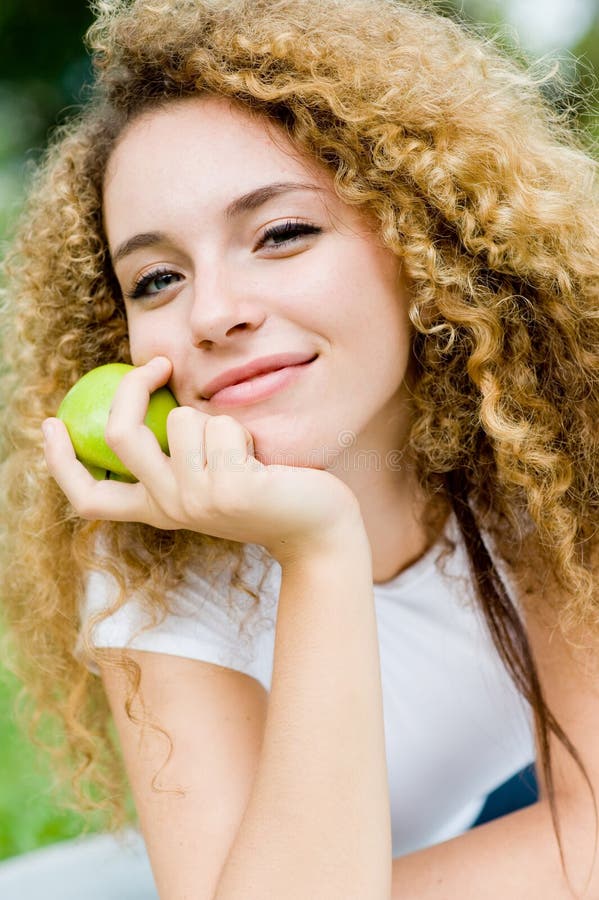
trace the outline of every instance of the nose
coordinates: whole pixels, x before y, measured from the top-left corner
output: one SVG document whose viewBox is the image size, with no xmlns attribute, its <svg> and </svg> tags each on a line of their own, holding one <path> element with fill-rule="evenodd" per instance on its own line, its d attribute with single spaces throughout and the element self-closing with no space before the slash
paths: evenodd
<svg viewBox="0 0 599 900">
<path fill-rule="evenodd" d="M 265 310 L 257 295 L 253 295 L 251 286 L 248 281 L 234 284 L 231 278 L 222 273 L 214 272 L 211 276 L 203 277 L 194 284 L 192 303 L 189 316 L 189 325 L 190 337 L 194 346 L 206 349 L 230 341 L 237 332 L 255 330 L 260 327 L 266 316 Z"/>
</svg>

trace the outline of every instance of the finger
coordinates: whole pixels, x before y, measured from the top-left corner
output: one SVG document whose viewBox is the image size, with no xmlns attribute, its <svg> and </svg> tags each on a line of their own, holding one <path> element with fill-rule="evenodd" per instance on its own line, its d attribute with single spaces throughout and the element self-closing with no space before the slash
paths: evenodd
<svg viewBox="0 0 599 900">
<path fill-rule="evenodd" d="M 245 464 L 246 468 L 252 471 L 264 470 L 264 465 L 258 461 L 255 455 L 255 448 L 253 435 L 242 425 L 246 440 L 246 459 Z"/>
<path fill-rule="evenodd" d="M 167 432 L 170 455 L 177 474 L 184 475 L 183 465 L 193 471 L 203 471 L 206 467 L 205 427 L 208 419 L 215 418 L 190 407 L 178 407 L 170 412 L 167 418 Z M 246 447 L 246 454 L 239 453 L 240 462 L 247 461 L 254 457 L 254 443 L 252 434 L 241 423 L 237 423 L 242 430 L 245 437 Z"/>
<path fill-rule="evenodd" d="M 147 506 L 142 495 L 143 486 L 139 484 L 130 484 L 109 480 L 98 481 L 77 458 L 67 429 L 64 423 L 55 417 L 46 420 L 47 429 L 44 436 L 44 453 L 49 473 L 56 481 L 77 514 L 86 519 L 98 519 L 116 521 L 137 521 L 153 524 L 147 521 Z"/>
<path fill-rule="evenodd" d="M 245 426 L 242 426 L 246 439 L 246 451 L 247 455 L 246 459 L 251 457 L 255 457 L 255 452 L 253 436 L 252 435 Z"/>
<path fill-rule="evenodd" d="M 114 397 L 105 432 L 106 443 L 138 480 L 145 483 L 153 492 L 167 490 L 172 486 L 173 477 L 170 469 L 168 457 L 163 453 L 154 434 L 144 423 L 151 394 L 166 383 L 171 370 L 170 361 L 164 357 L 156 357 L 149 363 L 133 369 L 124 376 L 118 387 Z"/>
<path fill-rule="evenodd" d="M 210 417 L 206 414 L 187 406 L 181 406 L 171 410 L 167 418 L 167 433 L 172 470 L 179 485 L 186 484 L 195 473 L 204 473 L 206 460 L 204 441 L 204 431 L 206 422 Z"/>
<path fill-rule="evenodd" d="M 206 465 L 207 469 L 212 472 L 237 471 L 245 469 L 248 458 L 248 431 L 230 415 L 210 416 L 206 422 L 204 435 L 205 443 Z"/>
</svg>

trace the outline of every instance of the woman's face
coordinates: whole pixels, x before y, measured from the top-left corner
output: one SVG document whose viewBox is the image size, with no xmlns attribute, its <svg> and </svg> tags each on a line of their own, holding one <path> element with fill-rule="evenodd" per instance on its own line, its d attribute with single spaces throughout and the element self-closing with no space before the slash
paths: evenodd
<svg viewBox="0 0 599 900">
<path fill-rule="evenodd" d="M 174 365 L 170 385 L 179 403 L 213 414 L 231 414 L 253 434 L 256 455 L 262 462 L 330 468 L 339 451 L 350 444 L 368 449 L 396 446 L 406 424 L 404 379 L 411 349 L 407 294 L 397 257 L 382 245 L 365 215 L 336 197 L 331 174 L 318 163 L 300 156 L 283 130 L 216 97 L 181 100 L 136 119 L 123 134 L 109 161 L 104 190 L 104 221 L 112 259 L 126 305 L 132 362 L 139 366 L 156 355 L 166 355 Z M 277 388 L 237 403 L 229 397 L 204 399 L 206 384 L 227 370 L 269 355 L 294 352 L 315 361 L 286 373 L 293 377 L 279 380 Z M 292 182 L 296 187 L 274 191 L 271 186 Z"/>
</svg>

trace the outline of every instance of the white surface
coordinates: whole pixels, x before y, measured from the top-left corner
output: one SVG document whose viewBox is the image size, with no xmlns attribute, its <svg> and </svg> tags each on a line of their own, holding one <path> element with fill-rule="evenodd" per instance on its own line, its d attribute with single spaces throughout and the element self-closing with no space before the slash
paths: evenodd
<svg viewBox="0 0 599 900">
<path fill-rule="evenodd" d="M 137 832 L 129 829 L 117 837 L 107 834 L 91 835 L 58 843 L 46 848 L 12 858 L 0 863 L 0 899 L 5 900 L 158 900 L 158 894 L 155 887 L 143 840 Z"/>
<path fill-rule="evenodd" d="M 522 46 L 533 52 L 537 56 L 554 51 L 560 52 L 574 46 L 585 33 L 591 24 L 597 9 L 597 0 L 464 0 L 464 7 L 477 21 L 484 22 L 495 16 L 504 23 Z"/>
<path fill-rule="evenodd" d="M 538 53 L 572 47 L 583 36 L 593 20 L 595 9 L 595 0 L 503 0 L 500 7 L 508 22 L 515 26 L 523 45 Z"/>
</svg>

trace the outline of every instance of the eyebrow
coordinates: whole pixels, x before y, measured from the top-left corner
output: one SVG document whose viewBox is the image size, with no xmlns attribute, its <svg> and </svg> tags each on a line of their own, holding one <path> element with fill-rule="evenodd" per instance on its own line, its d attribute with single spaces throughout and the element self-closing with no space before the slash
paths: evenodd
<svg viewBox="0 0 599 900">
<path fill-rule="evenodd" d="M 275 197 L 292 191 L 305 190 L 319 192 L 324 189 L 313 184 L 297 182 L 275 182 L 255 189 L 235 199 L 225 208 L 224 215 L 226 221 L 230 221 L 244 213 L 256 209 Z M 165 241 L 167 236 L 162 232 L 144 232 L 131 237 L 119 245 L 111 256 L 113 266 L 124 257 L 139 249 L 143 249 Z"/>
</svg>

